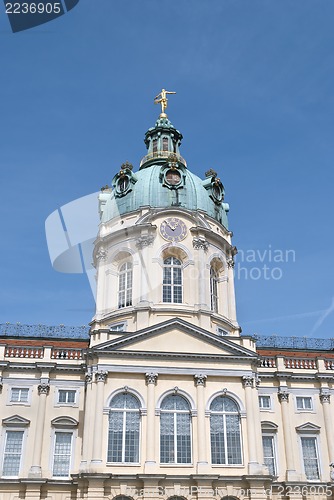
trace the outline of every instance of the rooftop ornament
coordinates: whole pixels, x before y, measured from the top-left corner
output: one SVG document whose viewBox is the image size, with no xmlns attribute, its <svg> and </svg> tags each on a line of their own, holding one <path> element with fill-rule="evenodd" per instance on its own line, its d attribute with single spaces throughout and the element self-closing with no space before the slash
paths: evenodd
<svg viewBox="0 0 334 500">
<path fill-rule="evenodd" d="M 154 104 L 161 104 L 161 108 L 162 112 L 161 111 L 160 117 L 165 118 L 167 117 L 167 114 L 165 112 L 167 108 L 168 104 L 168 101 L 167 94 L 176 94 L 176 92 L 172 91 L 168 91 L 164 89 L 162 89 L 162 91 L 156 96 L 154 100 Z"/>
</svg>

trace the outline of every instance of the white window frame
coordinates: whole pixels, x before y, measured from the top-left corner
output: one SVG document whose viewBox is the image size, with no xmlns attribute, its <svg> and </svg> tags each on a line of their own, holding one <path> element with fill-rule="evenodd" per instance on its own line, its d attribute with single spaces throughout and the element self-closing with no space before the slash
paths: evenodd
<svg viewBox="0 0 334 500">
<path fill-rule="evenodd" d="M 163 262 L 162 296 L 162 302 L 165 304 L 182 304 L 184 299 L 183 297 L 184 293 L 184 289 L 183 264 L 180 258 L 173 255 L 168 255 L 164 257 Z M 174 269 L 178 269 L 180 272 L 180 284 L 174 282 Z M 165 272 L 166 268 L 171 270 L 170 277 L 170 282 L 165 282 Z M 171 301 L 165 300 L 165 288 L 170 290 Z M 181 300 L 174 301 L 175 296 L 175 292 L 180 289 L 181 291 Z M 167 264 L 166 261 L 168 259 L 172 259 L 170 264 Z M 180 264 L 174 263 L 176 259 Z"/>
<path fill-rule="evenodd" d="M 219 411 L 211 410 L 211 406 L 214 401 L 221 396 L 217 395 L 210 401 L 210 420 L 209 429 L 210 433 L 209 438 L 210 446 L 209 444 L 210 452 L 210 459 L 212 468 L 219 467 L 227 467 L 231 468 L 236 467 L 242 467 L 244 463 L 244 455 L 243 442 L 242 427 L 240 411 L 240 406 L 236 400 L 236 399 L 231 396 L 227 396 L 227 398 L 233 401 L 236 406 L 237 410 L 236 412 L 226 411 Z M 218 464 L 213 462 L 211 440 L 211 416 L 215 415 L 219 415 L 223 416 L 223 422 L 224 440 L 225 446 L 224 445 L 225 464 Z M 229 415 L 238 415 L 239 421 L 239 432 L 240 454 L 241 459 L 239 463 L 229 463 L 227 445 L 226 447 L 228 431 L 227 431 L 226 416 Z"/>
<path fill-rule="evenodd" d="M 68 406 L 77 407 L 78 405 L 78 391 L 76 388 L 68 387 L 58 387 L 56 393 L 56 399 L 55 406 Z M 63 402 L 59 401 L 61 391 L 69 392 L 73 392 L 75 393 L 74 402 L 66 402 L 68 401 Z"/>
<path fill-rule="evenodd" d="M 50 468 L 52 477 L 58 479 L 69 478 L 71 471 L 73 467 L 75 452 L 76 430 L 69 428 L 57 428 L 59 427 L 53 429 L 52 444 L 52 450 Z M 55 456 L 56 438 L 57 434 L 62 433 L 71 434 L 71 448 L 69 466 L 68 474 L 64 476 L 54 475 L 54 464 Z"/>
<path fill-rule="evenodd" d="M 31 398 L 31 389 L 32 388 L 19 385 L 13 385 L 15 386 L 10 386 L 8 389 L 8 400 L 7 404 L 10 405 L 19 405 L 30 406 L 31 402 L 30 400 Z M 16 390 L 23 391 L 21 390 L 27 391 L 27 401 L 23 401 L 17 400 L 19 401 L 13 401 L 12 398 L 12 393 L 13 389 Z"/>
<path fill-rule="evenodd" d="M 1 464 L 1 477 L 6 478 L 15 478 L 19 477 L 22 470 L 24 455 L 26 436 L 27 431 L 25 428 L 17 426 L 17 427 L 6 426 L 3 430 L 3 440 Z M 19 469 L 17 475 L 10 475 L 4 474 L 4 465 L 5 453 L 7 442 L 7 432 L 22 432 L 22 439 L 20 457 Z"/>
<path fill-rule="evenodd" d="M 296 411 L 299 412 L 313 412 L 314 410 L 314 402 L 312 396 L 308 396 L 296 395 L 295 398 Z M 304 401 L 307 399 L 310 400 L 311 406 L 312 407 L 308 408 L 304 407 Z M 302 405 L 303 407 L 299 407 L 298 405 L 298 401 L 299 399 L 302 400 Z"/>
<path fill-rule="evenodd" d="M 116 332 L 126 332 L 127 325 L 127 321 L 123 321 L 125 322 L 119 322 L 110 324 L 109 327 L 109 332 L 113 333 Z"/>
<path fill-rule="evenodd" d="M 141 402 L 138 396 L 132 392 L 128 394 L 137 399 L 139 404 L 138 409 L 114 408 L 110 407 L 112 400 L 120 393 L 113 394 L 113 395 L 109 402 L 108 413 L 108 427 L 107 436 L 108 434 L 107 443 L 107 454 L 106 461 L 108 465 L 123 465 L 127 466 L 140 465 L 141 459 L 141 447 L 142 439 L 141 441 L 142 431 L 142 409 Z M 125 458 L 125 452 L 126 430 L 126 413 L 137 412 L 139 413 L 139 428 L 138 451 L 138 462 L 128 462 L 122 460 Z M 122 458 L 121 462 L 108 461 L 109 449 L 109 420 L 111 412 L 116 412 L 122 414 Z"/>
<path fill-rule="evenodd" d="M 320 449 L 318 441 L 318 436 L 314 434 L 310 433 L 302 433 L 299 435 L 300 449 L 300 453 L 302 465 L 302 469 L 305 475 L 308 482 L 317 482 L 321 481 L 322 473 L 322 469 L 319 450 L 321 450 Z M 305 468 L 305 464 L 303 450 L 302 440 L 306 438 L 309 438 L 314 439 L 317 463 L 319 475 L 320 476 L 316 479 L 311 479 L 307 478 Z"/>
<path fill-rule="evenodd" d="M 119 265 L 118 272 L 118 286 L 117 301 L 117 305 L 118 309 L 123 309 L 127 307 L 131 307 L 133 304 L 133 264 L 132 260 L 128 260 L 123 262 Z M 124 276 L 124 288 L 121 284 L 121 277 Z M 124 293 L 124 299 L 121 298 Z M 128 285 L 130 280 L 130 286 Z"/>
<path fill-rule="evenodd" d="M 214 266 L 211 263 L 210 268 L 210 308 L 212 312 L 218 314 L 219 312 L 219 276 L 217 271 Z"/>
<path fill-rule="evenodd" d="M 272 410 L 272 399 L 271 395 L 265 394 L 259 394 L 258 397 L 259 405 L 259 409 L 262 411 L 268 411 Z M 269 406 L 268 407 L 264 406 L 261 405 L 261 398 L 268 398 L 269 402 Z"/>
<path fill-rule="evenodd" d="M 188 399 L 182 395 L 180 395 L 187 403 L 189 407 L 189 410 L 167 410 L 161 409 L 161 406 L 165 399 L 173 395 L 168 393 L 162 400 L 160 404 L 160 412 L 159 433 L 159 457 L 160 465 L 163 466 L 191 467 L 193 463 L 193 425 L 192 418 L 191 405 Z M 173 422 L 174 444 L 174 457 L 176 459 L 172 462 L 161 462 L 161 434 L 161 414 L 173 414 Z M 190 462 L 177 462 L 178 448 L 177 441 L 179 424 L 177 422 L 177 414 L 190 414 Z"/>
<path fill-rule="evenodd" d="M 269 437 L 272 439 L 273 451 L 273 457 L 272 457 L 274 461 L 274 475 L 277 476 L 279 475 L 278 470 L 278 462 L 277 449 L 276 434 L 267 430 L 262 430 L 262 438 L 265 437 Z M 263 441 L 262 443 L 262 448 L 263 446 Z M 263 452 L 264 454 L 264 450 L 263 448 Z"/>
</svg>

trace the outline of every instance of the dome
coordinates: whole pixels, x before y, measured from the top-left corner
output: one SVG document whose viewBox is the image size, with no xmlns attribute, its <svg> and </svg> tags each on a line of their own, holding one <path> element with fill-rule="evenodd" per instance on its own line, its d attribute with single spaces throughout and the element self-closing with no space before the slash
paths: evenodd
<svg viewBox="0 0 334 500">
<path fill-rule="evenodd" d="M 133 173 L 133 166 L 127 162 L 122 165 L 119 172 L 115 175 L 112 181 L 112 188 L 105 187 L 100 195 L 100 210 L 101 222 L 106 222 L 114 218 L 137 210 L 146 207 L 162 209 L 172 207 L 183 208 L 192 211 L 201 210 L 227 228 L 228 228 L 227 212 L 229 208 L 228 204 L 224 203 L 224 188 L 215 171 L 209 170 L 206 174 L 206 179 L 203 180 L 188 170 L 186 162 L 179 153 L 179 148 L 183 134 L 176 130 L 166 116 L 161 119 L 161 115 L 154 126 L 146 132 L 144 141 L 148 150 L 146 156 L 142 159 L 139 171 Z"/>
</svg>

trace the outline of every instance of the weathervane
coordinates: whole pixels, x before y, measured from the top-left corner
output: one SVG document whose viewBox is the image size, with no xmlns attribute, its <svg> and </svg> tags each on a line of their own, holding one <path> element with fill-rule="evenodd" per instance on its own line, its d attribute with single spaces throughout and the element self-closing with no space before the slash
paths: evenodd
<svg viewBox="0 0 334 500">
<path fill-rule="evenodd" d="M 160 115 L 160 117 L 167 117 L 166 113 L 165 112 L 166 109 L 168 104 L 167 94 L 176 94 L 176 92 L 170 91 L 168 91 L 164 89 L 162 89 L 162 91 L 155 97 L 154 102 L 156 104 L 161 104 L 161 107 L 162 111 Z"/>
</svg>

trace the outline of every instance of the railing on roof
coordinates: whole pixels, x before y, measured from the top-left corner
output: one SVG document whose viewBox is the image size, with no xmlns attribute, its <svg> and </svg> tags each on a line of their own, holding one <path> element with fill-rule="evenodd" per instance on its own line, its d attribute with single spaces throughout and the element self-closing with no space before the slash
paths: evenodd
<svg viewBox="0 0 334 500">
<path fill-rule="evenodd" d="M 325 339 L 305 337 L 288 337 L 273 335 L 269 336 L 261 335 L 254 335 L 256 342 L 257 348 L 281 348 L 292 349 L 290 348 L 299 349 L 318 350 L 325 351 L 334 350 L 334 339 L 332 338 Z"/>
<path fill-rule="evenodd" d="M 71 326 L 61 325 L 57 326 L 41 325 L 28 325 L 19 323 L 13 324 L 9 323 L 5 323 L 0 325 L 0 337 L 21 337 L 40 338 L 44 337 L 49 338 L 66 338 L 75 340 L 76 339 L 89 339 L 89 326 Z"/>
</svg>

